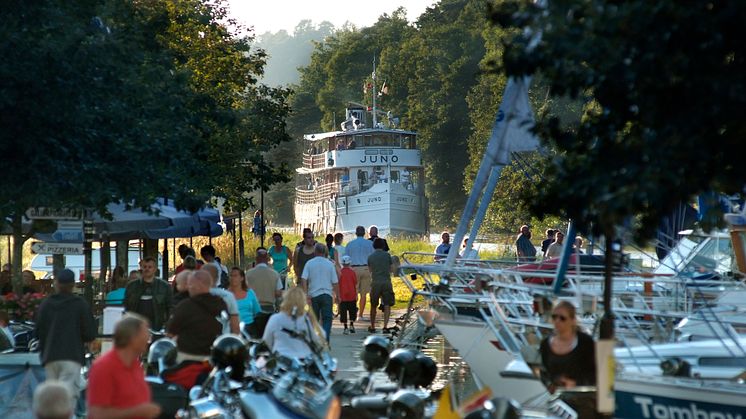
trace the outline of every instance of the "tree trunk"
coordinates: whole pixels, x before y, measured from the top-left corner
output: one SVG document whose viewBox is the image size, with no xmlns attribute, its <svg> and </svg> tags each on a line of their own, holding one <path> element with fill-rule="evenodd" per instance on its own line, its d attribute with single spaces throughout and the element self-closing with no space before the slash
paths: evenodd
<svg viewBox="0 0 746 419">
<path fill-rule="evenodd" d="M 23 212 L 16 211 L 11 220 L 13 234 L 12 255 L 12 280 L 11 280 L 13 291 L 16 295 L 21 295 L 23 286 L 22 274 L 23 266 L 23 244 L 28 238 L 23 235 L 22 224 L 22 220 Z"/>
<path fill-rule="evenodd" d="M 169 273 L 169 259 L 168 242 L 167 238 L 163 240 L 162 263 L 162 274 L 159 276 L 163 279 L 167 281 Z M 156 245 L 158 242 L 156 239 Z"/>
<path fill-rule="evenodd" d="M 117 240 L 116 243 L 116 266 L 121 266 L 124 270 L 124 275 L 126 279 L 129 274 L 129 263 L 128 259 L 129 253 L 129 240 Z"/>
<path fill-rule="evenodd" d="M 115 285 L 113 282 L 113 274 L 112 277 L 112 281 L 109 281 L 109 272 L 111 264 L 111 247 L 107 235 L 101 243 L 100 254 L 100 269 L 99 280 L 100 288 L 103 293 L 103 296 L 110 291 L 114 289 Z"/>
<path fill-rule="evenodd" d="M 53 257 L 53 277 L 57 278 L 56 277 L 61 270 L 65 269 L 65 258 L 63 254 L 54 254 Z"/>
<path fill-rule="evenodd" d="M 156 267 L 158 267 L 157 261 L 158 259 L 158 240 L 154 239 L 143 239 L 143 259 L 147 257 L 153 257 L 156 261 Z"/>
</svg>

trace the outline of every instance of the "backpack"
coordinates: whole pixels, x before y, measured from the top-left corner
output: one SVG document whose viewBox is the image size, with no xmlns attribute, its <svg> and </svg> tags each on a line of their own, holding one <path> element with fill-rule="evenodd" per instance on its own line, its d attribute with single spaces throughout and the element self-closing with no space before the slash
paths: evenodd
<svg viewBox="0 0 746 419">
<path fill-rule="evenodd" d="M 229 285 L 229 276 L 221 267 L 220 272 L 219 287 L 224 289 L 228 289 Z"/>
</svg>

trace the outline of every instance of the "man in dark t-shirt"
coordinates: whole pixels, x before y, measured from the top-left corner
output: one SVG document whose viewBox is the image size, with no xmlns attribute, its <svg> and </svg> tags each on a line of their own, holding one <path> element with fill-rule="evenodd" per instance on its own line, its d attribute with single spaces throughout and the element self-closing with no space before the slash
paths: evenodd
<svg viewBox="0 0 746 419">
<path fill-rule="evenodd" d="M 389 247 L 387 242 L 386 239 L 385 239 L 378 237 L 378 230 L 377 226 L 373 225 L 372 224 L 369 228 L 369 236 L 368 240 L 372 242 L 376 241 L 375 240 L 380 238 L 383 242 L 383 249 L 385 252 L 389 252 Z"/>
<path fill-rule="evenodd" d="M 204 360 L 209 356 L 212 343 L 222 332 L 223 326 L 220 320 L 222 311 L 227 311 L 227 307 L 223 299 L 210 293 L 213 281 L 211 275 L 205 271 L 201 270 L 191 274 L 187 283 L 190 298 L 183 300 L 174 310 L 173 315 L 166 325 L 167 334 L 176 338 L 177 346 L 177 363 L 186 360 Z"/>
<path fill-rule="evenodd" d="M 385 244 L 383 239 L 377 237 L 373 244 L 374 251 L 368 258 L 368 268 L 371 273 L 372 280 L 371 285 L 371 325 L 368 330 L 373 334 L 375 330 L 376 310 L 380 301 L 383 308 L 384 319 L 383 326 L 383 333 L 389 333 L 388 324 L 391 306 L 395 304 L 395 298 L 391 281 L 391 273 L 393 262 L 389 253 L 383 249 Z"/>
<path fill-rule="evenodd" d="M 555 235 L 557 230 L 551 229 L 547 229 L 546 232 L 546 239 L 542 241 L 541 246 L 542 255 L 545 256 L 548 248 L 551 243 L 553 243 L 555 239 Z"/>
</svg>

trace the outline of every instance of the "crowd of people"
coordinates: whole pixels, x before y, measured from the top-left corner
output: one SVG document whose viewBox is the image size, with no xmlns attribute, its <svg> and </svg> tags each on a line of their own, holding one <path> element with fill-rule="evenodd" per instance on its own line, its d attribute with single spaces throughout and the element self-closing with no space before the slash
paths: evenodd
<svg viewBox="0 0 746 419">
<path fill-rule="evenodd" d="M 516 256 L 519 263 L 531 262 L 536 261 L 537 255 L 536 247 L 532 244 L 531 239 L 532 235 L 528 225 L 522 225 L 515 242 L 515 246 Z M 540 243 L 541 254 L 544 260 L 549 259 L 556 258 L 561 255 L 564 244 L 565 233 L 559 229 L 550 229 L 545 230 L 546 238 Z M 573 240 L 571 247 L 571 251 L 578 254 L 582 254 L 583 240 L 580 236 L 576 236 Z"/>
<path fill-rule="evenodd" d="M 310 229 L 304 229 L 301 243 L 291 247 L 284 244 L 281 233 L 272 234 L 272 247 L 256 249 L 254 265 L 247 270 L 222 266 L 213 246 L 202 246 L 198 260 L 194 250 L 184 244 L 178 248 L 182 260 L 171 282 L 157 277 L 156 259 L 146 257 L 141 262 L 139 272 L 107 296 L 108 303 L 122 305 L 126 314 L 115 325 L 112 348 L 92 364 L 87 394 L 87 417 L 158 417 L 161 409 L 150 401 L 150 389 L 145 383 L 140 358 L 146 352 L 152 330 L 162 330 L 176 342 L 176 364 L 206 365 L 212 342 L 223 333 L 243 333 L 264 341 L 271 351 L 303 359 L 312 352 L 309 342 L 296 338 L 301 333 L 317 344 L 330 346 L 333 320 L 338 317 L 345 334 L 356 333 L 355 322 L 367 322 L 367 332 L 377 333 L 378 310 L 382 312 L 382 332 L 387 333 L 391 307 L 396 303 L 390 275 L 396 270 L 396 259 L 390 255 L 387 241 L 378 236 L 378 228 L 357 226 L 354 239 L 345 244 L 343 234 L 327 234 L 321 243 Z M 55 293 L 43 301 L 36 316 L 36 334 L 39 339 L 40 357 L 48 381 L 37 388 L 34 398 L 34 411 L 41 417 L 70 417 L 83 403 L 77 401 L 81 388 L 80 373 L 87 345 L 97 336 L 96 324 L 90 307 L 82 298 L 74 294 L 75 274 L 66 268 L 55 275 Z M 593 340 L 578 329 L 573 305 L 564 301 L 553 308 L 554 333 L 541 342 L 540 353 L 550 384 L 560 387 L 594 384 L 593 362 L 581 369 L 575 367 L 593 359 Z M 522 262 L 536 260 L 537 249 L 531 242 L 530 228 L 523 225 L 515 242 L 516 257 Z M 544 258 L 557 257 L 564 243 L 564 232 L 550 229 L 540 247 Z M 434 257 L 441 262 L 452 249 L 449 232 L 443 232 Z M 479 258 L 466 238 L 457 257 L 468 259 Z M 8 317 L 0 312 L 0 338 L 7 338 Z M 370 301 L 369 317 L 362 317 Z M 581 251 L 582 242 L 577 241 L 577 252 Z M 189 382 L 196 383 L 196 375 Z"/>
<path fill-rule="evenodd" d="M 338 315 L 344 334 L 356 333 L 355 322 L 369 320 L 368 332 L 377 332 L 376 311 L 383 311 L 383 331 L 387 333 L 391 306 L 395 303 L 391 275 L 395 268 L 386 240 L 379 237 L 377 226 L 366 228 L 358 225 L 355 238 L 345 246 L 342 233 L 326 235 L 324 242 L 317 241 L 311 229 L 303 230 L 303 240 L 292 249 L 284 244 L 281 233 L 273 233 L 271 248 L 257 248 L 253 266 L 247 270 L 222 265 L 212 245 L 200 248 L 201 259 L 197 259 L 195 250 L 183 244 L 177 249 L 182 260 L 170 282 L 157 276 L 156 259 L 149 257 L 141 259 L 139 271 L 117 283 L 118 288 L 106 295 L 107 304 L 123 306 L 124 316 L 115 324 L 112 349 L 99 357 L 91 368 L 86 400 L 88 417 L 158 417 L 161 408 L 150 402 L 150 390 L 145 383 L 140 358 L 147 350 L 151 333 L 161 331 L 175 340 L 177 365 L 207 365 L 212 342 L 223 333 L 244 334 L 264 341 L 272 351 L 288 356 L 307 357 L 311 349 L 305 341 L 297 339 L 290 331 L 301 332 L 319 344 L 330 346 L 332 323 Z M 37 313 L 35 330 L 40 342 L 40 357 L 48 381 L 37 388 L 33 407 L 39 417 L 69 417 L 82 410 L 80 373 L 88 345 L 99 335 L 91 308 L 85 300 L 74 293 L 75 275 L 69 268 L 54 275 L 54 293 L 43 301 Z M 0 338 L 13 337 L 6 330 L 10 319 L 0 313 Z M 361 316 L 369 297 L 371 304 L 369 318 Z M 195 374 L 188 382 L 194 384 L 198 378 Z M 293 269 L 295 282 L 288 274 Z"/>
</svg>

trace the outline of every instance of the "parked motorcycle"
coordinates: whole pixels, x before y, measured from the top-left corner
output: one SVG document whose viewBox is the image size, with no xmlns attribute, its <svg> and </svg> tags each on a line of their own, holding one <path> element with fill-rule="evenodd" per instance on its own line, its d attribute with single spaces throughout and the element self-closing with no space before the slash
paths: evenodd
<svg viewBox="0 0 746 419">
<path fill-rule="evenodd" d="M 202 386 L 195 386 L 190 392 L 191 401 L 188 407 L 179 412 L 178 418 L 277 418 L 282 419 L 299 418 L 320 419 L 335 418 L 339 416 L 339 404 L 328 381 L 330 374 L 326 369 L 323 357 L 302 362 L 295 359 L 279 356 L 268 356 L 267 350 L 258 343 L 253 343 L 250 351 L 247 347 L 247 342 L 236 335 L 222 335 L 213 343 L 211 357 L 214 368 Z"/>
<path fill-rule="evenodd" d="M 334 384 L 334 390 L 342 400 L 343 408 L 352 410 L 356 415 L 365 415 L 369 417 L 423 418 L 432 416 L 435 410 L 435 397 L 427 388 L 436 377 L 437 367 L 435 363 L 430 357 L 409 349 L 398 349 L 391 352 L 391 342 L 383 336 L 371 335 L 364 340 L 361 358 L 369 375 L 358 380 L 348 381 L 339 381 Z M 378 383 L 373 380 L 374 373 L 382 368 L 388 376 L 390 383 Z"/>
</svg>

